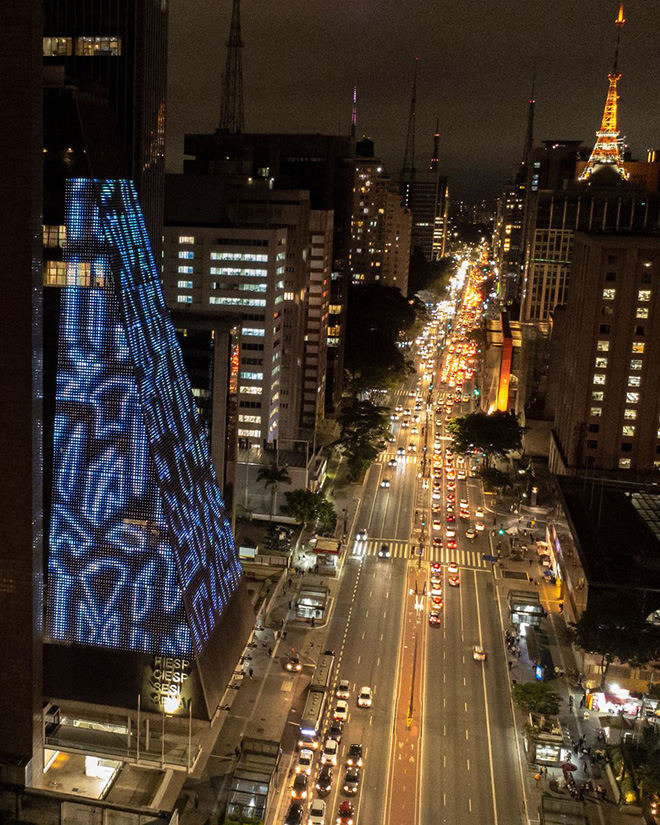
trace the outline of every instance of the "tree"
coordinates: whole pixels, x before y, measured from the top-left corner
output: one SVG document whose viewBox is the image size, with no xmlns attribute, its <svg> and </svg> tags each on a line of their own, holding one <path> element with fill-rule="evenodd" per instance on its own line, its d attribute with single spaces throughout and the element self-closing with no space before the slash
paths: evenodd
<svg viewBox="0 0 660 825">
<path fill-rule="evenodd" d="M 466 454 L 479 450 L 485 454 L 487 467 L 492 456 L 505 456 L 511 452 L 522 449 L 522 436 L 525 430 L 519 423 L 515 413 L 498 411 L 489 415 L 481 411 L 477 411 L 464 416 L 450 420 L 446 426 L 452 437 L 452 449 L 456 452 Z"/>
<path fill-rule="evenodd" d="M 340 437 L 338 441 L 338 448 L 347 459 L 349 478 L 354 481 L 373 462 L 385 445 L 385 441 L 390 433 L 387 421 L 387 408 L 379 407 L 369 401 L 356 401 L 352 405 L 342 408 L 337 418 L 341 428 Z"/>
<path fill-rule="evenodd" d="M 624 598 L 622 594 L 597 592 L 590 595 L 586 609 L 577 622 L 571 625 L 570 629 L 574 642 L 585 651 L 601 656 L 601 690 L 605 689 L 607 673 L 610 665 L 616 660 L 634 665 L 642 665 L 650 661 L 660 659 L 660 634 L 655 626 L 647 623 L 643 609 L 630 598 Z"/>
<path fill-rule="evenodd" d="M 333 506 L 325 497 L 324 492 L 314 492 L 304 489 L 299 489 L 285 492 L 286 505 L 282 508 L 286 514 L 291 516 L 303 524 L 304 531 L 308 524 L 318 522 L 322 533 L 333 533 L 336 526 L 337 516 Z"/>
<path fill-rule="evenodd" d="M 488 467 L 484 467 L 478 472 L 486 488 L 490 489 L 495 488 L 501 489 L 511 482 L 508 475 L 496 468 Z"/>
<path fill-rule="evenodd" d="M 274 515 L 276 498 L 279 483 L 286 484 L 291 484 L 291 479 L 286 467 L 280 467 L 275 461 L 270 464 L 259 468 L 257 475 L 257 481 L 263 481 L 266 489 L 270 489 L 271 500 L 270 519 L 272 521 Z"/>
<path fill-rule="evenodd" d="M 450 278 L 456 267 L 455 261 L 447 257 L 437 261 L 427 261 L 423 252 L 419 247 L 415 247 L 411 255 L 408 284 L 408 294 L 410 298 L 420 292 L 427 291 L 432 293 L 437 298 L 443 297 L 449 282 Z"/>
<path fill-rule="evenodd" d="M 540 715 L 545 715 L 556 716 L 559 711 L 561 701 L 561 697 L 546 683 L 540 682 L 530 682 L 528 683 L 517 684 L 513 686 L 513 698 L 518 707 L 525 713 L 532 713 Z"/>
</svg>

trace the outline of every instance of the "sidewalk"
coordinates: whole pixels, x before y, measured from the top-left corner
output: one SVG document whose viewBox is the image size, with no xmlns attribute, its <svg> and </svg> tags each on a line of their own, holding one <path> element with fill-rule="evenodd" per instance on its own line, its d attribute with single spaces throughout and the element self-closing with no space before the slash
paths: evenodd
<svg viewBox="0 0 660 825">
<path fill-rule="evenodd" d="M 599 715 L 585 710 L 581 703 L 585 691 L 566 676 L 557 677 L 551 672 L 545 679 L 562 699 L 559 715 L 566 749 L 570 751 L 569 761 L 577 768 L 572 774 L 577 787 L 587 780 L 591 780 L 595 786 L 600 785 L 607 792 L 604 801 L 597 800 L 593 791 L 583 794 L 589 825 L 615 825 L 622 822 L 633 825 L 644 821 L 620 812 L 604 767 L 577 749 L 577 742 L 582 739 L 584 747 L 589 748 L 592 753 L 603 748 L 603 743 L 596 737 L 600 730 Z M 507 594 L 510 589 L 538 592 L 547 615 L 538 631 L 546 643 L 551 654 L 553 664 L 561 673 L 578 672 L 566 625 L 562 615 L 558 588 L 543 580 L 543 568 L 538 562 L 536 551 L 528 551 L 523 561 L 513 561 L 509 558 L 503 559 L 495 569 L 495 585 L 505 629 L 509 629 Z M 537 822 L 542 792 L 550 792 L 550 785 L 559 782 L 558 797 L 571 798 L 565 784 L 561 767 L 548 767 L 547 774 L 540 780 L 534 780 L 539 767 L 526 761 L 522 735 L 527 719 L 514 705 L 520 757 L 524 760 L 523 773 L 530 822 Z M 510 672 L 511 682 L 524 683 L 534 681 L 534 663 L 530 660 L 524 638 L 519 639 L 520 655 L 518 659 L 507 652 L 507 659 L 513 662 Z M 513 573 L 516 578 L 507 578 L 507 573 Z M 527 580 L 518 577 L 527 574 Z M 569 698 L 573 698 L 572 707 Z"/>
</svg>

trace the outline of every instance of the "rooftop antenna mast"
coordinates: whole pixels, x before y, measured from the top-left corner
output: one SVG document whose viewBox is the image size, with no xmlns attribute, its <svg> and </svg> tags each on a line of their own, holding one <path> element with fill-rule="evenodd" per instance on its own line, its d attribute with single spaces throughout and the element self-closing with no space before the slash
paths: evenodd
<svg viewBox="0 0 660 825">
<path fill-rule="evenodd" d="M 522 163 L 525 164 L 528 162 L 529 156 L 533 148 L 534 130 L 535 98 L 536 64 L 533 72 L 531 92 L 529 102 L 527 128 L 522 158 Z"/>
<path fill-rule="evenodd" d="M 354 86 L 353 93 L 353 103 L 351 121 L 351 138 L 355 139 L 356 135 L 357 125 L 357 86 Z"/>
<path fill-rule="evenodd" d="M 242 133 L 244 128 L 243 76 L 242 71 L 242 50 L 244 45 L 241 35 L 240 8 L 240 0 L 233 0 L 233 4 L 229 39 L 227 43 L 227 54 L 223 82 L 219 130 L 234 133 Z"/>
<path fill-rule="evenodd" d="M 414 69 L 414 75 L 408 126 L 403 164 L 401 172 L 402 182 L 407 179 L 412 182 L 415 178 L 416 171 L 415 164 L 415 139 L 416 117 L 417 77 L 418 62 L 418 58 L 415 58 Z"/>
</svg>

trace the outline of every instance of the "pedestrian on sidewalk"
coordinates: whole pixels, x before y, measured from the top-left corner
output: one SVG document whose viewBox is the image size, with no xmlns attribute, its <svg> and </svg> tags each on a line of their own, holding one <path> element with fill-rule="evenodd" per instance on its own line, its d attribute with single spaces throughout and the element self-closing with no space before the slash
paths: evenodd
<svg viewBox="0 0 660 825">
<path fill-rule="evenodd" d="M 288 631 L 286 629 L 282 631 L 282 637 L 285 641 L 286 640 Z"/>
<path fill-rule="evenodd" d="M 273 650 L 271 646 L 269 646 L 268 649 L 268 653 L 269 657 L 271 657 L 273 652 Z"/>
<path fill-rule="evenodd" d="M 238 759 L 240 755 L 240 747 L 238 746 L 236 746 L 234 750 L 235 756 Z"/>
<path fill-rule="evenodd" d="M 292 579 L 290 578 L 288 578 L 288 580 L 287 584 L 289 588 L 292 586 Z"/>
<path fill-rule="evenodd" d="M 248 671 L 249 677 L 252 681 L 254 672 L 252 667 L 250 667 Z"/>
<path fill-rule="evenodd" d="M 293 601 L 291 599 L 288 604 L 289 610 L 291 610 L 293 605 Z"/>
</svg>

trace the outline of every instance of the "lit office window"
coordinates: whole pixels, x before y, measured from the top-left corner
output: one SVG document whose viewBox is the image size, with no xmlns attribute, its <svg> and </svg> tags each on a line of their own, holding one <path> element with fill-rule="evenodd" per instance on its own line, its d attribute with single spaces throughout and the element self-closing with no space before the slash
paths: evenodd
<svg viewBox="0 0 660 825">
<path fill-rule="evenodd" d="M 612 288 L 604 288 L 603 291 L 602 296 L 604 300 L 614 300 L 616 293 L 616 289 Z"/>
<path fill-rule="evenodd" d="M 44 247 L 53 248 L 63 248 L 66 240 L 66 227 L 63 225 L 57 225 L 49 226 L 43 225 L 43 243 Z"/>
<path fill-rule="evenodd" d="M 193 282 L 191 281 L 183 280 L 179 280 L 177 283 L 178 288 L 181 289 L 193 289 Z"/>
<path fill-rule="evenodd" d="M 606 382 L 606 378 L 605 374 L 595 374 L 593 377 L 593 383 L 597 385 L 604 385 Z"/>
<path fill-rule="evenodd" d="M 266 306 L 266 299 L 247 298 L 211 296 L 209 299 L 209 303 L 213 305 L 241 306 L 264 307 Z"/>
<path fill-rule="evenodd" d="M 640 387 L 641 385 L 641 377 L 639 376 L 634 376 L 630 375 L 632 376 L 628 376 L 628 386 L 633 387 Z"/>
<path fill-rule="evenodd" d="M 602 352 L 606 352 L 609 351 L 609 346 L 610 342 L 607 340 L 598 340 L 597 345 L 597 350 Z"/>
<path fill-rule="evenodd" d="M 46 261 L 46 270 L 44 280 L 44 285 L 49 286 L 66 286 L 66 264 L 62 261 Z"/>
<path fill-rule="evenodd" d="M 649 302 L 651 299 L 651 290 L 646 289 L 644 290 L 638 290 L 638 301 L 643 302 Z"/>
<path fill-rule="evenodd" d="M 91 57 L 108 57 L 117 57 L 121 55 L 121 38 L 115 37 L 95 37 L 86 36 L 75 38 L 75 52 L 76 56 Z"/>
<path fill-rule="evenodd" d="M 245 336 L 261 337 L 265 337 L 265 330 L 263 329 L 244 327 L 242 330 L 242 335 Z"/>
<path fill-rule="evenodd" d="M 624 411 L 624 419 L 627 420 L 635 420 L 637 416 L 637 412 L 635 409 L 627 408 Z"/>
<path fill-rule="evenodd" d="M 649 309 L 646 307 L 637 307 L 636 312 L 636 318 L 641 319 L 647 319 L 649 316 Z"/>
<path fill-rule="evenodd" d="M 639 393 L 637 392 L 627 392 L 626 395 L 626 399 L 627 403 L 633 404 L 637 404 L 639 401 Z"/>
<path fill-rule="evenodd" d="M 590 408 L 590 413 L 591 417 L 601 417 L 602 415 L 602 408 L 600 407 L 595 406 Z"/>
<path fill-rule="evenodd" d="M 595 402 L 602 402 L 604 399 L 604 392 L 602 391 L 592 391 L 591 396 L 591 400 Z"/>
<path fill-rule="evenodd" d="M 618 462 L 618 467 L 621 469 L 630 469 L 631 467 L 631 459 L 629 458 L 620 458 Z"/>
<path fill-rule="evenodd" d="M 640 353 L 638 354 L 644 353 L 645 348 L 645 344 L 642 342 L 633 342 L 632 345 L 632 352 L 635 353 Z"/>
<path fill-rule="evenodd" d="M 293 301 L 295 296 L 293 292 L 285 292 L 284 295 L 284 300 L 289 301 Z"/>
<path fill-rule="evenodd" d="M 608 364 L 608 360 L 607 357 L 597 357 L 595 360 L 595 367 L 598 369 L 606 369 Z"/>
<path fill-rule="evenodd" d="M 178 295 L 177 297 L 177 301 L 178 303 L 182 303 L 191 304 L 193 300 L 192 296 L 188 295 Z"/>
<path fill-rule="evenodd" d="M 179 244 L 194 244 L 195 242 L 195 237 L 193 236 L 179 236 Z"/>
<path fill-rule="evenodd" d="M 263 381 L 263 373 L 261 372 L 241 371 L 240 375 L 241 379 L 248 380 L 252 380 Z"/>
<path fill-rule="evenodd" d="M 245 385 L 240 387 L 240 394 L 257 395 L 261 395 L 263 391 L 263 387 L 258 386 Z"/>
<path fill-rule="evenodd" d="M 630 364 L 630 369 L 635 371 L 639 371 L 643 369 L 642 368 L 643 363 L 641 359 L 631 359 Z"/>
<path fill-rule="evenodd" d="M 43 37 L 43 57 L 64 56 L 68 56 L 72 55 L 73 47 L 73 38 L 69 37 Z"/>
<path fill-rule="evenodd" d="M 181 274 L 193 274 L 193 267 L 188 265 L 180 265 L 182 266 L 178 266 L 178 273 Z"/>
<path fill-rule="evenodd" d="M 238 434 L 240 437 L 255 438 L 260 438 L 261 433 L 260 430 L 248 429 L 238 428 Z"/>
<path fill-rule="evenodd" d="M 261 424 L 261 417 L 256 415 L 249 415 L 239 414 L 239 422 L 255 424 Z"/>
<path fill-rule="evenodd" d="M 634 436 L 635 432 L 635 426 L 633 425 L 624 425 L 622 428 L 622 435 L 625 436 L 629 437 Z"/>
<path fill-rule="evenodd" d="M 179 259 L 193 259 L 194 257 L 194 253 L 193 251 L 183 250 L 179 250 L 178 255 Z"/>
</svg>

